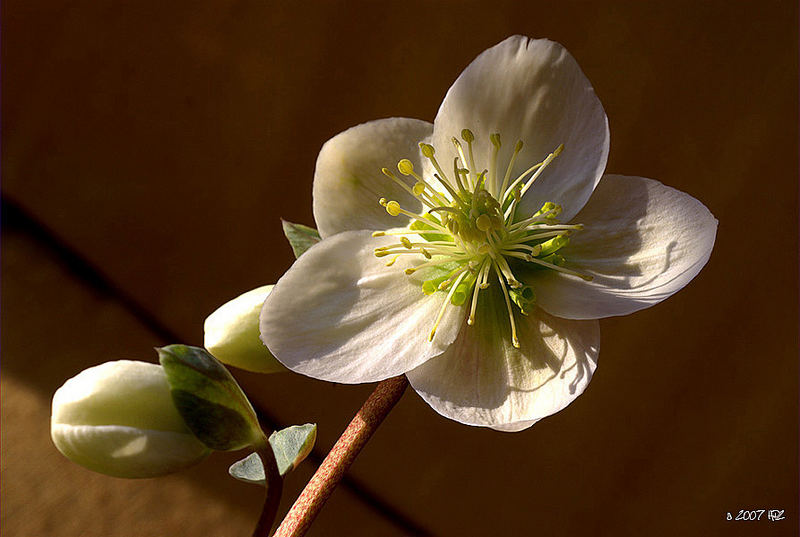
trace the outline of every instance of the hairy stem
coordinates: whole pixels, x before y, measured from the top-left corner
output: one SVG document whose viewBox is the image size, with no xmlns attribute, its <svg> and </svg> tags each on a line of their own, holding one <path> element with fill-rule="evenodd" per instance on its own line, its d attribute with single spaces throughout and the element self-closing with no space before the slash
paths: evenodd
<svg viewBox="0 0 800 537">
<path fill-rule="evenodd" d="M 273 537 L 300 537 L 306 533 L 314 519 L 362 448 L 403 394 L 408 384 L 406 377 L 402 375 L 381 382 L 365 402 L 310 480 L 276 531 Z"/>
</svg>

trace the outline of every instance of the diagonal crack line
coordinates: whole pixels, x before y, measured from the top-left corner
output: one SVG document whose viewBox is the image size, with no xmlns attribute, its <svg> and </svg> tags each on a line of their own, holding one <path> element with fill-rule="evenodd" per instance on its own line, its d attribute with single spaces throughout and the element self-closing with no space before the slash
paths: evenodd
<svg viewBox="0 0 800 537">
<path fill-rule="evenodd" d="M 3 193 L 0 197 L 0 229 L 20 232 L 25 234 L 52 253 L 70 273 L 94 291 L 118 303 L 155 336 L 166 344 L 181 341 L 181 337 L 162 322 L 132 296 L 113 283 L 111 279 L 87 259 L 62 241 L 56 233 Z M 347 489 L 362 502 L 380 514 L 410 537 L 429 537 L 430 533 L 391 505 L 377 496 L 359 481 L 345 474 L 340 485 Z M 263 427 L 268 430 L 277 430 L 288 426 L 262 407 L 254 404 L 254 408 Z M 320 465 L 326 455 L 316 447 L 308 457 L 316 466 Z"/>
</svg>

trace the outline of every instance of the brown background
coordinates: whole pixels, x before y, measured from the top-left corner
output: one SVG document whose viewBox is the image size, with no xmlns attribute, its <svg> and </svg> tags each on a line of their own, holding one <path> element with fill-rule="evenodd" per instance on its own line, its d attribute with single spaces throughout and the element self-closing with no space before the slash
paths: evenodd
<svg viewBox="0 0 800 537">
<path fill-rule="evenodd" d="M 796 1 L 714 2 L 301 2 L 29 1 L 3 1 L 2 530 L 6 536 L 248 535 L 259 505 L 259 489 L 228 479 L 225 468 L 240 454 L 216 455 L 200 467 L 163 480 L 123 481 L 93 474 L 64 460 L 48 442 L 50 395 L 66 379 L 89 365 L 116 358 L 156 359 L 151 347 L 173 341 L 201 344 L 203 320 L 215 307 L 242 291 L 276 280 L 293 260 L 281 233 L 278 217 L 311 224 L 311 180 L 316 154 L 326 139 L 359 122 L 391 115 L 432 119 L 447 88 L 474 56 L 514 32 L 562 42 L 578 60 L 605 105 L 613 135 L 608 171 L 654 177 L 703 201 L 720 221 L 716 247 L 707 268 L 683 292 L 650 310 L 602 322 L 603 345 L 598 372 L 586 393 L 566 410 L 517 435 L 475 429 L 442 419 L 409 391 L 355 464 L 349 482 L 337 491 L 310 533 L 315 536 L 642 535 L 661 536 L 798 535 L 797 362 L 797 8 Z M 285 509 L 372 387 L 331 385 L 288 374 L 265 377 L 236 373 L 269 418 L 281 424 L 315 421 L 320 425 L 317 455 L 288 480 Z M 726 511 L 785 509 L 783 522 L 725 522 Z"/>
</svg>

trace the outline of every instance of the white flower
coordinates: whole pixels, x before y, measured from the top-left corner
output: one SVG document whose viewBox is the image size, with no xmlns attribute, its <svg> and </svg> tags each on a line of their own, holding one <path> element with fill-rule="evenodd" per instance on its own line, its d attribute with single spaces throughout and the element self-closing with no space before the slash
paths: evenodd
<svg viewBox="0 0 800 537">
<path fill-rule="evenodd" d="M 211 452 L 190 431 L 174 406 L 165 372 L 158 364 L 123 360 L 102 364 L 85 370 L 67 381 L 55 393 L 52 404 L 51 437 L 58 450 L 71 460 L 91 470 L 113 476 L 129 478 L 155 477 L 182 469 L 202 459 Z"/>
<path fill-rule="evenodd" d="M 261 338 L 287 368 L 315 378 L 342 383 L 372 382 L 405 373 L 414 389 L 440 414 L 463 423 L 516 432 L 565 407 L 585 389 L 595 368 L 599 349 L 599 318 L 627 314 L 660 302 L 686 285 L 708 261 L 716 235 L 716 220 L 698 200 L 650 179 L 603 174 L 610 145 L 607 118 L 593 89 L 570 54 L 557 43 L 514 36 L 481 54 L 458 78 L 445 97 L 433 124 L 397 117 L 366 123 L 343 132 L 326 143 L 319 156 L 314 181 L 314 213 L 323 241 L 306 252 L 279 281 L 261 311 Z"/>
</svg>

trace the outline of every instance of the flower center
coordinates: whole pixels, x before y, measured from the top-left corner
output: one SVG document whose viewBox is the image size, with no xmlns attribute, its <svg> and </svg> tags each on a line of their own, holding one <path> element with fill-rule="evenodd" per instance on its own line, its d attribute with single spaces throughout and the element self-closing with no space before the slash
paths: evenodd
<svg viewBox="0 0 800 537">
<path fill-rule="evenodd" d="M 493 147 L 488 168 L 478 172 L 473 153 L 474 135 L 468 128 L 460 133 L 467 149 L 456 137 L 451 138 L 456 150 L 451 173 L 447 175 L 436 158 L 434 146 L 424 143 L 418 144 L 423 156 L 429 160 L 435 172 L 427 179 L 418 174 L 409 159 L 400 160 L 397 166 L 399 173 L 416 180 L 412 187 L 385 167 L 382 172 L 420 201 L 426 209 L 420 214 L 403 209 L 398 202 L 381 198 L 380 202 L 392 216 L 405 215 L 413 220 L 403 231 L 374 231 L 373 236 L 398 235 L 400 242 L 374 249 L 376 257 L 392 256 L 386 265 L 391 267 L 401 254 L 421 255 L 425 261 L 404 271 L 409 275 L 426 268 L 432 277 L 422 282 L 422 291 L 428 295 L 438 292 L 448 293 L 427 339 L 432 342 L 448 304 L 460 306 L 471 300 L 467 323 L 473 326 L 480 293 L 496 279 L 503 294 L 510 323 L 512 345 L 519 348 L 514 309 L 526 316 L 535 304 L 535 291 L 515 276 L 517 271 L 528 275 L 531 270 L 550 269 L 591 280 L 591 277 L 565 267 L 566 260 L 557 252 L 567 244 L 572 233 L 583 228 L 582 224 L 560 224 L 557 218 L 561 211 L 560 205 L 548 201 L 533 215 L 517 215 L 519 202 L 534 182 L 563 150 L 563 143 L 544 159 L 511 180 L 512 169 L 524 143 L 518 140 L 502 179 L 498 173 L 497 159 L 501 143 L 499 133 L 489 136 Z"/>
</svg>

